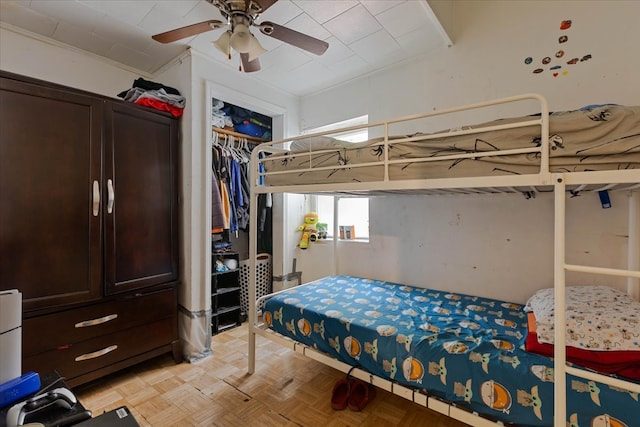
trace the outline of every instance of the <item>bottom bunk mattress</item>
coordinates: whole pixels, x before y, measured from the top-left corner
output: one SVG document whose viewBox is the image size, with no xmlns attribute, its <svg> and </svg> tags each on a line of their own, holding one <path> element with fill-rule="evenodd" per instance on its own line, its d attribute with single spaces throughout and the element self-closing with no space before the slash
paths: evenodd
<svg viewBox="0 0 640 427">
<path fill-rule="evenodd" d="M 525 339 L 527 335 L 527 315 L 521 304 L 349 276 L 330 276 L 280 293 L 267 300 L 264 309 L 264 319 L 267 326 L 277 332 L 374 374 L 409 387 L 423 389 L 433 395 L 502 421 L 525 426 L 551 426 L 553 422 L 553 361 L 547 357 L 525 351 Z M 569 375 L 567 382 L 567 421 L 572 425 L 600 425 L 636 426 L 640 405 L 637 394 Z"/>
</svg>

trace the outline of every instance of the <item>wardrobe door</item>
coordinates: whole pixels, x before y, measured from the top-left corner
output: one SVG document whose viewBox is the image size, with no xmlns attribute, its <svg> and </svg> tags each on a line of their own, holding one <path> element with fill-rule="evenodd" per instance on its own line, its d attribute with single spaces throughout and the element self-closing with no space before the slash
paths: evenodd
<svg viewBox="0 0 640 427">
<path fill-rule="evenodd" d="M 103 101 L 57 88 L 44 87 L 10 78 L 5 75 L 0 77 L 0 289 L 16 288 L 22 292 L 25 311 L 99 299 L 101 295 L 101 225 L 99 184 L 101 179 L 101 131 L 103 112 Z"/>
<path fill-rule="evenodd" d="M 162 114 L 156 113 L 135 105 L 107 103 L 107 126 L 105 150 L 105 190 L 110 198 L 105 210 L 105 251 L 106 295 L 176 281 L 178 276 L 178 250 L 177 157 L 178 129 L 177 120 Z"/>
</svg>

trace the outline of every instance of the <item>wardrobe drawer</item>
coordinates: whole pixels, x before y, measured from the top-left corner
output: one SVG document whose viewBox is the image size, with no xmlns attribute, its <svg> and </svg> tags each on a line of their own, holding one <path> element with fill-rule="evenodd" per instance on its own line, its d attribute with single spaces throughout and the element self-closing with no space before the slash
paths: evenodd
<svg viewBox="0 0 640 427">
<path fill-rule="evenodd" d="M 176 317 L 169 317 L 155 322 L 81 342 L 59 350 L 54 350 L 23 358 L 23 371 L 33 371 L 43 373 L 56 371 L 64 378 L 73 378 L 135 356 L 167 345 L 177 339 L 177 322 Z"/>
<path fill-rule="evenodd" d="M 86 340 L 98 337 L 151 322 L 158 319 L 177 316 L 177 299 L 176 290 L 172 288 L 162 291 L 112 300 L 107 302 L 28 319 L 23 321 L 23 355 L 28 356 L 52 350 L 61 349 Z"/>
</svg>

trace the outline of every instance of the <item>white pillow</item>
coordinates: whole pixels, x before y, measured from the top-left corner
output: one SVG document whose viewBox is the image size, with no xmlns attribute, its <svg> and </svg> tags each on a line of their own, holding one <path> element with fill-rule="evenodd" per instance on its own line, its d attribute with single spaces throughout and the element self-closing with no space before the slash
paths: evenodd
<svg viewBox="0 0 640 427">
<path fill-rule="evenodd" d="M 608 286 L 566 286 L 566 323 L 567 329 L 566 342 L 568 346 L 597 351 L 608 351 L 635 350 L 640 351 L 640 303 L 622 291 Z M 554 344 L 554 288 L 548 288 L 537 291 L 527 302 L 524 311 L 533 311 L 535 315 L 538 340 L 542 343 Z"/>
<path fill-rule="evenodd" d="M 317 151 L 323 149 L 333 149 L 339 146 L 334 138 L 322 136 L 316 137 L 311 137 L 292 141 L 290 147 L 291 151 L 295 153 L 302 152 L 308 152 L 310 148 L 313 151 Z"/>
</svg>

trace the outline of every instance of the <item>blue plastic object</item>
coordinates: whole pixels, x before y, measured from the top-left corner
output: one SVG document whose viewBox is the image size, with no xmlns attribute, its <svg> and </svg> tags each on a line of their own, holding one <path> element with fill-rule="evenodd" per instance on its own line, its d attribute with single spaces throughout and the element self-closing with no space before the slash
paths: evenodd
<svg viewBox="0 0 640 427">
<path fill-rule="evenodd" d="M 36 372 L 30 371 L 17 378 L 4 383 L 0 385 L 0 408 L 7 406 L 14 402 L 39 390 L 41 386 L 40 377 Z"/>
<path fill-rule="evenodd" d="M 599 196 L 601 203 L 603 209 L 611 208 L 612 207 L 608 191 L 604 190 L 603 191 L 599 191 Z"/>
</svg>

